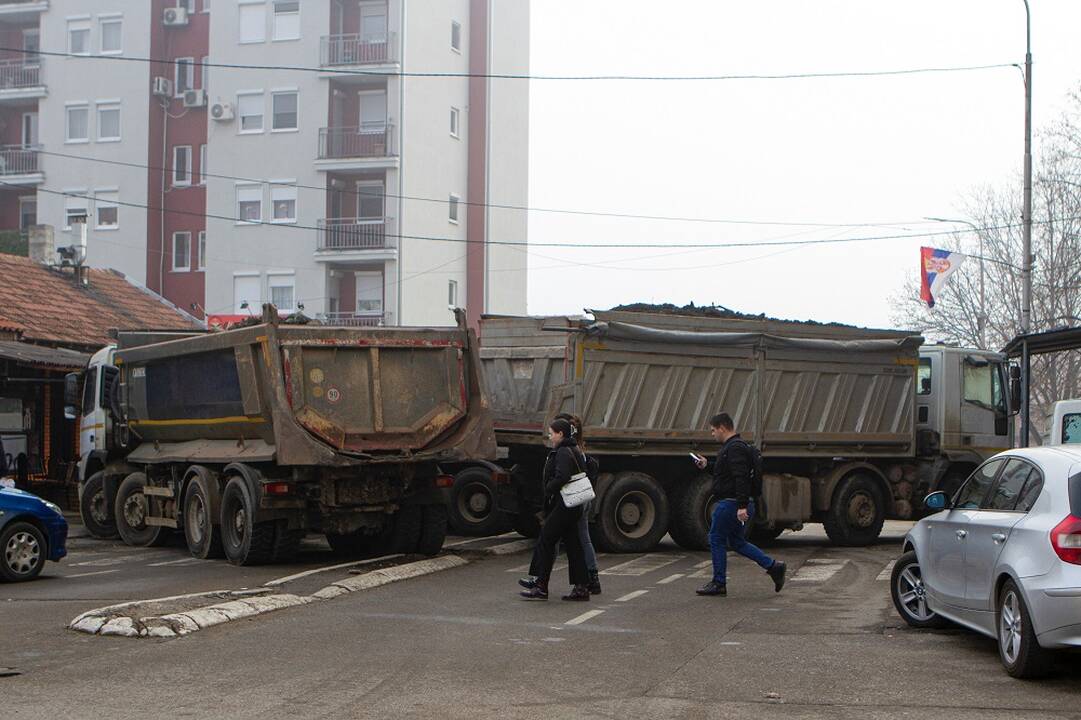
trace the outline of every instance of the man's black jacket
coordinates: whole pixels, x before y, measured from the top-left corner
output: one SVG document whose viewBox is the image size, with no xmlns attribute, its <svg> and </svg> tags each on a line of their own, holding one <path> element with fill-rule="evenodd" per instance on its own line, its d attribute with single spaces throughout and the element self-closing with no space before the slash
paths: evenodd
<svg viewBox="0 0 1081 720">
<path fill-rule="evenodd" d="M 746 508 L 749 502 L 752 485 L 751 478 L 754 463 L 750 448 L 738 433 L 727 440 L 718 453 L 714 466 L 713 492 L 717 500 L 734 499 L 740 509 Z"/>
</svg>

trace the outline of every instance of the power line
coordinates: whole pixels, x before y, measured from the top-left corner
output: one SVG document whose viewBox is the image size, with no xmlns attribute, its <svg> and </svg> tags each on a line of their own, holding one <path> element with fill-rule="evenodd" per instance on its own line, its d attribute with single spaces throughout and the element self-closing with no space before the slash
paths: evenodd
<svg viewBox="0 0 1081 720">
<path fill-rule="evenodd" d="M 667 75 L 627 75 L 623 74 L 565 75 L 494 73 L 428 72 L 345 69 L 328 67 L 277 65 L 259 65 L 194 61 L 185 61 L 184 65 L 210 68 L 273 71 L 313 72 L 324 74 L 371 77 L 424 78 L 470 78 L 500 80 L 571 81 L 596 81 L 703 82 L 881 77 L 939 73 L 971 72 L 1015 67 L 1015 63 L 1001 63 L 980 65 L 923 67 L 865 71 L 835 71 L 765 74 Z M 0 47 L 0 52 L 53 57 L 176 65 L 178 60 L 120 55 L 92 55 L 19 48 Z"/>
<path fill-rule="evenodd" d="M 792 227 L 831 228 L 898 227 L 909 225 L 932 224 L 928 221 L 859 223 L 835 223 L 747 220 L 719 218 L 633 214 L 612 212 L 543 208 L 505 204 L 472 202 L 459 199 L 458 204 L 466 206 L 531 212 L 604 217 L 627 219 L 710 224 Z M 367 193 L 345 190 L 333 190 L 325 187 L 205 172 L 201 168 L 200 177 L 221 179 L 239 182 L 265 184 L 283 187 L 294 187 L 322 192 L 336 192 L 355 197 L 373 197 Z M 35 150 L 37 154 L 118 166 L 129 167 L 173 174 L 175 167 L 160 166 L 42 150 Z M 388 193 L 384 191 L 381 197 L 449 205 L 450 200 Z"/>
</svg>

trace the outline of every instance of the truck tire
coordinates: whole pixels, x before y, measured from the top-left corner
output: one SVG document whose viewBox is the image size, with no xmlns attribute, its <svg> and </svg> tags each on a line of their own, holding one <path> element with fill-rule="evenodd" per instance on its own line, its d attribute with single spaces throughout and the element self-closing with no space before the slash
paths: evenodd
<svg viewBox="0 0 1081 720">
<path fill-rule="evenodd" d="M 149 511 L 146 497 L 142 492 L 147 483 L 145 474 L 140 472 L 129 474 L 119 487 L 114 506 L 114 513 L 119 534 L 126 544 L 136 547 L 158 546 L 167 542 L 172 532 L 170 528 L 147 525 L 145 521 Z"/>
<path fill-rule="evenodd" d="M 207 559 L 224 557 L 221 538 L 221 528 L 213 514 L 210 499 L 211 495 L 204 479 L 197 475 L 191 479 L 184 493 L 183 508 L 183 521 L 186 544 L 193 557 L 200 559 Z"/>
<path fill-rule="evenodd" d="M 290 563 L 296 560 L 299 553 L 302 540 L 306 534 L 304 530 L 295 529 L 291 530 L 288 526 L 288 520 L 280 519 L 273 522 L 276 526 L 274 545 L 270 562 L 277 563 Z"/>
<path fill-rule="evenodd" d="M 448 522 L 448 508 L 440 503 L 422 506 L 422 523 L 420 537 L 417 549 L 418 554 L 432 556 L 437 555 L 442 549 L 447 534 Z"/>
<path fill-rule="evenodd" d="M 521 512 L 511 517 L 511 523 L 513 530 L 526 538 L 537 538 L 540 533 L 541 525 L 535 513 L 531 512 Z"/>
<path fill-rule="evenodd" d="M 255 522 L 257 507 L 246 482 L 241 476 L 232 476 L 227 482 L 221 499 L 221 517 L 222 543 L 226 557 L 232 564 L 240 566 L 268 563 L 274 554 L 276 529 L 274 522 Z"/>
<path fill-rule="evenodd" d="M 604 551 L 622 553 L 645 552 L 653 548 L 668 531 L 669 519 L 669 506 L 667 497 L 659 484 L 652 476 L 641 472 L 627 471 L 617 473 L 612 483 L 599 499 L 600 503 L 595 525 L 597 546 Z"/>
<path fill-rule="evenodd" d="M 83 485 L 79 500 L 80 515 L 83 523 L 89 533 L 94 537 L 100 539 L 113 539 L 117 537 L 118 533 L 115 520 L 109 517 L 108 509 L 110 504 L 104 485 L 104 472 L 97 472 L 90 476 Z"/>
<path fill-rule="evenodd" d="M 712 510 L 716 502 L 712 489 L 712 478 L 707 474 L 700 474 L 683 485 L 672 499 L 672 508 L 669 532 L 675 542 L 686 550 L 709 550 L 708 534 L 711 522 Z"/>
<path fill-rule="evenodd" d="M 865 474 L 855 473 L 844 479 L 835 490 L 830 507 L 823 522 L 827 535 L 834 544 L 853 547 L 869 545 L 877 539 L 882 529 L 886 516 L 886 502 L 883 491 L 874 479 Z"/>
<path fill-rule="evenodd" d="M 495 508 L 496 487 L 489 469 L 478 467 L 470 467 L 456 474 L 451 492 L 448 522 L 453 533 L 462 535 L 487 536 L 499 533 L 505 526 L 505 519 Z"/>
<path fill-rule="evenodd" d="M 45 564 L 49 552 L 45 537 L 39 528 L 27 522 L 15 521 L 6 526 L 0 534 L 0 578 L 10 582 L 18 582 L 30 580 L 39 575 Z"/>
<path fill-rule="evenodd" d="M 418 550 L 422 532 L 423 516 L 422 507 L 418 505 L 402 505 L 392 519 L 392 524 L 386 539 L 384 549 L 387 554 L 415 554 Z"/>
</svg>

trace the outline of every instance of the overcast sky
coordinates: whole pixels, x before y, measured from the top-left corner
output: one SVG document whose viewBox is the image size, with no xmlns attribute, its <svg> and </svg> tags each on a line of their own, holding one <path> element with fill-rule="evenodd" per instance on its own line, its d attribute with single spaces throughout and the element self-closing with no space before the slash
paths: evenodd
<svg viewBox="0 0 1081 720">
<path fill-rule="evenodd" d="M 858 228 L 688 223 L 530 213 L 530 243 L 666 243 L 760 242 L 776 238 L 808 239 L 936 232 L 948 229 L 921 219 L 928 216 L 957 216 L 967 195 L 980 185 L 1015 182 L 1019 194 L 1023 147 L 1023 81 L 1016 68 L 889 77 L 691 83 L 533 81 L 531 93 L 531 207 L 790 223 L 868 224 Z M 532 0 L 532 73 L 562 75 L 600 74 L 677 75 L 858 71 L 1024 62 L 1025 29 L 1023 0 L 652 0 Z M 745 312 L 885 327 L 890 325 L 889 298 L 917 268 L 918 247 L 935 239 L 913 239 L 819 247 L 681 250 L 531 248 L 529 313 L 572 313 L 629 302 L 717 303 Z M 1081 83 L 1081 0 L 1033 0 L 1034 124 L 1051 123 L 1067 105 L 1067 94 Z"/>
</svg>

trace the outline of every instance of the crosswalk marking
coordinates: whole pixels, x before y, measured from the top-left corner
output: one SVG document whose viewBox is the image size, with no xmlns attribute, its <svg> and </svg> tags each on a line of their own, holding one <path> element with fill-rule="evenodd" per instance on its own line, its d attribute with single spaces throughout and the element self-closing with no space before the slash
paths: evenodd
<svg viewBox="0 0 1081 720">
<path fill-rule="evenodd" d="M 627 602 L 648 593 L 648 590 L 638 590 L 629 593 L 621 597 L 616 599 L 615 602 Z"/>
<path fill-rule="evenodd" d="M 671 583 L 685 576 L 683 573 L 677 573 L 658 581 L 657 585 L 662 585 Z"/>
<path fill-rule="evenodd" d="M 712 567 L 708 567 L 697 571 L 689 576 L 690 578 L 699 579 L 707 578 L 711 579 L 713 576 L 713 571 Z"/>
<path fill-rule="evenodd" d="M 896 560 L 892 560 L 894 561 L 889 562 L 876 578 L 876 581 L 885 581 L 891 579 L 892 572 L 896 562 Z"/>
<path fill-rule="evenodd" d="M 620 576 L 641 576 L 686 558 L 684 555 L 671 555 L 655 553 L 650 553 L 606 569 L 600 572 L 601 575 Z"/>
<path fill-rule="evenodd" d="M 830 564 L 806 564 L 797 571 L 789 580 L 789 582 L 798 583 L 822 583 L 826 582 L 843 569 L 847 561 L 843 562 Z"/>
<path fill-rule="evenodd" d="M 604 610 L 591 610 L 568 621 L 563 624 L 570 626 L 575 626 L 586 622 L 593 618 L 598 616 L 604 613 Z"/>
<path fill-rule="evenodd" d="M 694 567 L 697 569 L 708 567 L 712 565 L 712 560 L 707 560 L 702 562 L 697 563 Z"/>
<path fill-rule="evenodd" d="M 189 557 L 187 558 L 183 558 L 176 560 L 154 563 L 150 563 L 147 567 L 157 567 L 177 565 L 196 563 L 203 562 L 199 558 Z"/>
<path fill-rule="evenodd" d="M 120 571 L 117 569 L 109 570 L 99 571 L 69 575 L 63 576 L 70 579 L 73 578 L 78 578 L 102 575 L 107 574 L 115 573 Z"/>
</svg>

